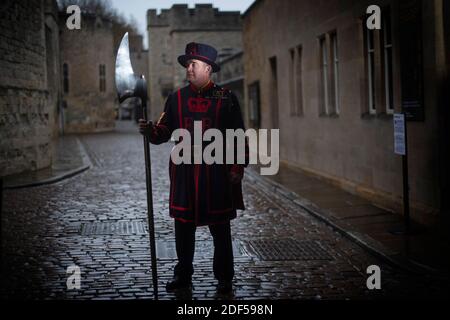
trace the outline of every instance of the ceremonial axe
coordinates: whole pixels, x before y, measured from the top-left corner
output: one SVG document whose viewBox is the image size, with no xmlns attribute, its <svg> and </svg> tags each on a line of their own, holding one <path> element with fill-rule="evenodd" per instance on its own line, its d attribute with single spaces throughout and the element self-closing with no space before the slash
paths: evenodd
<svg viewBox="0 0 450 320">
<path fill-rule="evenodd" d="M 130 59 L 128 31 L 122 38 L 117 54 L 115 68 L 115 79 L 119 102 L 121 103 L 128 98 L 136 97 L 140 98 L 143 111 L 143 117 L 147 122 L 147 90 L 146 81 L 143 75 L 139 76 L 135 76 Z M 148 220 L 150 244 L 151 256 L 151 264 L 154 293 L 155 300 L 159 299 L 158 298 L 157 266 L 154 223 L 152 189 L 151 170 L 151 163 L 149 143 L 148 137 L 144 135 L 144 148 L 145 164 L 146 180 L 147 198 Z"/>
</svg>

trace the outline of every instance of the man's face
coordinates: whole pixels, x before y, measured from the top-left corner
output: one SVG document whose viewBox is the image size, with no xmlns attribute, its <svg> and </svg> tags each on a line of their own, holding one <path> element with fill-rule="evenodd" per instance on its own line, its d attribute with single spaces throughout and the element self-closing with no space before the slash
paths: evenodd
<svg viewBox="0 0 450 320">
<path fill-rule="evenodd" d="M 186 79 L 190 82 L 198 87 L 206 83 L 210 78 L 210 74 L 211 66 L 204 62 L 199 60 L 193 59 L 187 61 L 186 70 Z"/>
</svg>

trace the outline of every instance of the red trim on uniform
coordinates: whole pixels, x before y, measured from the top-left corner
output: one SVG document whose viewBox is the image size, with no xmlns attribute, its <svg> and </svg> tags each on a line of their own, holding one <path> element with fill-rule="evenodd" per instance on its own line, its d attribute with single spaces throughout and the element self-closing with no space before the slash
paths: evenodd
<svg viewBox="0 0 450 320">
<path fill-rule="evenodd" d="M 188 110 L 193 113 L 194 113 L 198 112 L 203 113 L 207 112 L 211 105 L 211 100 L 200 97 L 189 97 L 188 100 Z"/>
<path fill-rule="evenodd" d="M 172 205 L 171 204 L 170 208 L 173 209 L 180 211 L 187 211 L 191 210 L 190 208 L 180 207 Z"/>
<path fill-rule="evenodd" d="M 213 61 L 209 59 L 210 58 L 202 55 L 196 54 L 195 55 L 196 57 L 200 57 L 206 59 L 206 60 L 211 62 L 214 63 Z"/>
<path fill-rule="evenodd" d="M 188 223 L 193 222 L 195 222 L 193 220 L 189 220 L 177 217 L 173 217 L 173 218 L 182 222 L 186 223 L 190 222 Z"/>
<path fill-rule="evenodd" d="M 190 56 L 188 60 L 195 59 L 197 57 L 199 57 L 208 61 L 212 63 L 214 63 L 214 61 L 213 61 L 208 57 L 194 53 L 189 53 L 188 56 Z"/>
</svg>

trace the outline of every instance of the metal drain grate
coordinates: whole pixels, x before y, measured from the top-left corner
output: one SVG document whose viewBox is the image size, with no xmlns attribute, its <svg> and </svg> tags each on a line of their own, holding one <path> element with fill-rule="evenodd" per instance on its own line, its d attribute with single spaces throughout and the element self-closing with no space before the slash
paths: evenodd
<svg viewBox="0 0 450 320">
<path fill-rule="evenodd" d="M 86 223 L 81 225 L 80 231 L 81 235 L 139 235 L 147 233 L 147 229 L 145 223 L 141 221 L 119 221 L 117 222 L 100 222 Z"/>
<path fill-rule="evenodd" d="M 331 260 L 332 258 L 320 243 L 319 241 L 309 240 L 278 239 L 280 240 L 253 240 L 245 241 L 247 251 L 251 254 L 256 255 L 259 259 L 269 261 L 300 260 Z"/>
</svg>

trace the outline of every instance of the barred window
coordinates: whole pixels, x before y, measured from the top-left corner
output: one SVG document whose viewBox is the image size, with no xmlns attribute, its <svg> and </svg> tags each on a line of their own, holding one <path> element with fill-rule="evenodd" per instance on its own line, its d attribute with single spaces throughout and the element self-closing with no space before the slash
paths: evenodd
<svg viewBox="0 0 450 320">
<path fill-rule="evenodd" d="M 321 79 L 321 113 L 329 114 L 329 101 L 328 97 L 329 93 L 328 82 L 328 62 L 327 51 L 326 38 L 327 37 L 323 36 L 319 38 L 320 46 L 320 57 L 321 65 L 320 63 Z"/>
<path fill-rule="evenodd" d="M 330 33 L 331 47 L 332 57 L 333 61 L 332 78 L 331 85 L 333 86 L 334 96 L 333 94 L 334 100 L 334 110 L 333 110 L 335 114 L 339 114 L 339 68 L 338 49 L 338 45 L 337 34 L 336 33 L 332 33 L 331 35 Z"/>
<path fill-rule="evenodd" d="M 381 13 L 381 30 L 372 30 L 368 29 L 365 22 L 366 18 L 363 18 L 364 44 L 367 86 L 367 108 L 364 108 L 364 113 L 367 109 L 369 114 L 384 113 L 389 114 L 393 114 L 394 110 L 394 94 L 393 71 L 394 66 L 393 59 L 392 27 L 391 24 L 391 12 L 389 7 L 384 7 Z"/>
<path fill-rule="evenodd" d="M 105 92 L 106 90 L 106 69 L 104 64 L 100 64 L 99 67 L 99 86 L 100 92 Z"/>
<path fill-rule="evenodd" d="M 290 86 L 290 92 L 291 114 L 293 116 L 299 116 L 303 114 L 303 95 L 302 72 L 302 46 L 298 46 L 295 48 L 290 49 Z"/>
<path fill-rule="evenodd" d="M 386 113 L 392 114 L 394 110 L 393 101 L 393 61 L 392 46 L 391 23 L 391 17 L 389 8 L 382 11 L 382 19 L 383 41 L 384 54 L 383 58 L 384 68 L 385 91 L 386 105 Z"/>
<path fill-rule="evenodd" d="M 374 37 L 374 30 L 371 30 L 364 26 L 366 30 L 366 39 L 365 43 L 366 49 L 365 47 L 367 62 L 367 69 L 368 89 L 368 93 L 369 113 L 373 114 L 376 113 L 375 100 L 375 60 Z"/>
<path fill-rule="evenodd" d="M 248 89 L 249 95 L 249 116 L 250 126 L 256 129 L 260 128 L 261 121 L 260 110 L 260 96 L 259 83 L 258 81 L 249 85 Z"/>
</svg>

